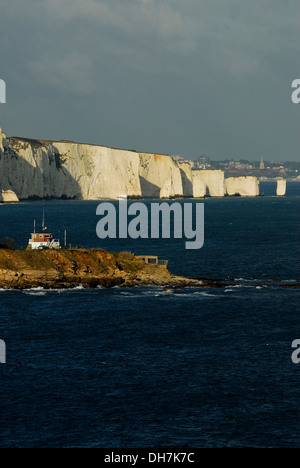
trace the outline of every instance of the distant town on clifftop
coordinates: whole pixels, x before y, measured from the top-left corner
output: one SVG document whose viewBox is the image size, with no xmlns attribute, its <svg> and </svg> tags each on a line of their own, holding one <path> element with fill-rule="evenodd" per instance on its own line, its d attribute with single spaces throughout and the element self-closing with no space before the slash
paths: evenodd
<svg viewBox="0 0 300 468">
<path fill-rule="evenodd" d="M 261 180 L 272 180 L 279 177 L 283 177 L 289 180 L 300 180 L 300 162 L 292 161 L 293 162 L 281 161 L 266 161 L 263 157 L 258 161 L 250 161 L 243 159 L 237 161 L 233 159 L 227 159 L 219 161 L 212 160 L 211 158 L 206 155 L 202 155 L 194 161 L 189 161 L 192 165 L 194 170 L 212 170 L 221 169 L 225 171 L 225 177 L 254 176 L 258 177 Z M 173 157 L 178 161 L 182 161 L 185 159 L 180 156 Z"/>
</svg>

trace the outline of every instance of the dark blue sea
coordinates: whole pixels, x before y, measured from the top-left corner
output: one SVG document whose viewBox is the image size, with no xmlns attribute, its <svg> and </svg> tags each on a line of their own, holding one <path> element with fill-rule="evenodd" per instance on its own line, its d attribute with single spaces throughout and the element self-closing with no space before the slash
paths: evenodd
<svg viewBox="0 0 300 468">
<path fill-rule="evenodd" d="M 299 241 L 300 183 L 289 183 L 287 197 L 275 198 L 275 184 L 265 183 L 264 196 L 256 199 L 230 198 L 205 200 L 205 246 L 199 251 L 185 251 L 183 240 L 99 240 L 96 235 L 96 209 L 98 202 L 63 201 L 33 202 L 0 206 L 0 237 L 14 237 L 19 247 L 27 245 L 34 219 L 41 220 L 44 209 L 48 228 L 63 240 L 63 232 L 67 228 L 69 244 L 80 246 L 104 248 L 113 251 L 130 251 L 140 254 L 157 254 L 170 261 L 170 270 L 176 274 L 234 281 L 234 285 L 220 288 L 169 290 L 157 287 L 123 289 L 0 291 L 0 339 L 5 340 L 7 349 L 7 365 L 0 364 L 0 447 L 92 447 L 107 448 L 296 447 L 300 447 L 298 424 L 300 417 L 300 365 L 293 364 L 291 343 L 300 337 L 299 303 L 300 289 L 281 287 L 294 284 L 299 278 Z"/>
</svg>

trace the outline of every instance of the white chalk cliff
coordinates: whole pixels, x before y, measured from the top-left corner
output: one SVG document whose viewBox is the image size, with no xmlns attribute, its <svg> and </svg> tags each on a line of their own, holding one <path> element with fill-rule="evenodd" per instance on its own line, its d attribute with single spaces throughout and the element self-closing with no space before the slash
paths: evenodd
<svg viewBox="0 0 300 468">
<path fill-rule="evenodd" d="M 167 155 L 145 153 L 72 142 L 32 140 L 23 138 L 7 138 L 0 128 L 0 193 L 3 200 L 13 201 L 31 199 L 63 198 L 92 200 L 109 199 L 118 199 L 120 195 L 126 195 L 131 198 L 159 198 L 166 199 L 184 197 L 192 198 L 215 197 L 223 197 L 227 195 L 259 196 L 259 180 L 255 177 L 236 177 L 225 179 L 223 170 L 193 170 L 189 162 L 179 162 Z M 281 196 L 285 195 L 287 181 L 279 180 L 277 193 Z"/>
<path fill-rule="evenodd" d="M 178 162 L 179 170 L 180 168 L 182 182 L 183 196 L 188 198 L 192 198 L 193 196 L 193 173 L 191 164 L 188 162 Z"/>
<path fill-rule="evenodd" d="M 132 151 L 121 150 L 98 146 L 71 143 L 53 142 L 53 148 L 60 162 L 62 169 L 70 175 L 77 185 L 79 192 L 76 196 L 85 199 L 95 200 L 96 199 L 116 199 L 121 195 L 126 195 L 129 197 L 141 197 L 141 187 L 139 177 L 139 170 L 140 166 L 139 155 Z"/>
<path fill-rule="evenodd" d="M 171 156 L 146 153 L 139 153 L 140 161 L 140 180 L 143 197 L 156 198 L 174 198 L 183 196 L 183 187 L 181 173 L 178 163 L 171 158 Z"/>
<path fill-rule="evenodd" d="M 225 187 L 227 195 L 232 196 L 238 195 L 245 197 L 254 197 L 259 196 L 260 192 L 259 185 L 259 181 L 257 177 L 253 176 L 246 176 L 244 177 L 232 177 L 225 180 Z"/>
<path fill-rule="evenodd" d="M 28 140 L 18 138 L 8 138 L 5 151 L 0 151 L 0 190 L 13 190 L 20 199 L 37 198 L 59 198 L 98 199 L 106 198 L 111 199 L 117 199 L 119 195 L 126 194 L 130 197 L 141 197 L 141 190 L 139 176 L 139 157 L 138 153 L 97 146 L 59 142 L 48 142 Z"/>
<path fill-rule="evenodd" d="M 195 171 L 197 170 L 193 171 L 192 170 L 193 184 L 193 197 L 196 198 L 204 198 L 207 194 L 208 191 L 207 186 L 201 174 L 203 172 L 199 170 Z"/>
<path fill-rule="evenodd" d="M 287 183 L 286 179 L 282 178 L 278 178 L 280 179 L 277 179 L 277 196 L 285 196 L 286 194 Z"/>
<path fill-rule="evenodd" d="M 189 197 L 193 195 L 191 164 L 176 162 L 171 156 L 135 152 L 101 146 L 59 141 L 51 141 L 33 140 L 22 138 L 6 138 L 5 134 L 0 132 L 0 190 L 13 190 L 19 199 L 74 198 L 91 200 L 104 199 L 118 199 L 121 194 L 133 198 L 149 197 L 154 198 L 164 198 Z"/>
</svg>

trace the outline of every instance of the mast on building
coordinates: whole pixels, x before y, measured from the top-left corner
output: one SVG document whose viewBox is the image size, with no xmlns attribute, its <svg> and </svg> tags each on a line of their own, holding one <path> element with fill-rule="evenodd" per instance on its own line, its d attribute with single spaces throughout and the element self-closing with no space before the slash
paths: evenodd
<svg viewBox="0 0 300 468">
<path fill-rule="evenodd" d="M 52 233 L 48 232 L 45 223 L 45 214 L 43 210 L 42 226 L 42 230 L 39 232 L 36 231 L 36 223 L 34 220 L 34 231 L 31 235 L 28 245 L 28 249 L 36 250 L 51 249 L 59 249 L 61 248 L 59 239 L 55 239 Z"/>
</svg>

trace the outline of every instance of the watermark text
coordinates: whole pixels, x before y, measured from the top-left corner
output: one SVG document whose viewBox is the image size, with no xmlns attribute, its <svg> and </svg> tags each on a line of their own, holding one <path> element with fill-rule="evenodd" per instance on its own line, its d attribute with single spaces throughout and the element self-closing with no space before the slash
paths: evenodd
<svg viewBox="0 0 300 468">
<path fill-rule="evenodd" d="M 0 364 L 6 364 L 6 343 L 2 340 L 0 340 Z"/>
<path fill-rule="evenodd" d="M 295 364 L 299 364 L 300 362 L 300 340 L 294 340 L 292 344 L 292 348 L 295 349 L 295 350 L 292 355 L 292 362 Z"/>
<path fill-rule="evenodd" d="M 300 79 L 297 79 L 293 81 L 292 86 L 295 90 L 292 94 L 292 102 L 295 104 L 299 104 L 300 102 Z"/>
<path fill-rule="evenodd" d="M 185 248 L 189 250 L 201 249 L 204 244 L 204 203 L 183 203 L 175 202 L 170 204 L 166 202 L 148 204 L 140 202 L 136 202 L 129 205 L 126 196 L 119 197 L 119 208 L 118 213 L 115 205 L 109 202 L 101 203 L 98 207 L 96 213 L 101 218 L 96 227 L 97 236 L 101 239 L 129 239 L 172 239 L 186 239 Z"/>
<path fill-rule="evenodd" d="M 0 103 L 6 103 L 6 84 L 4 80 L 0 79 Z"/>
</svg>

